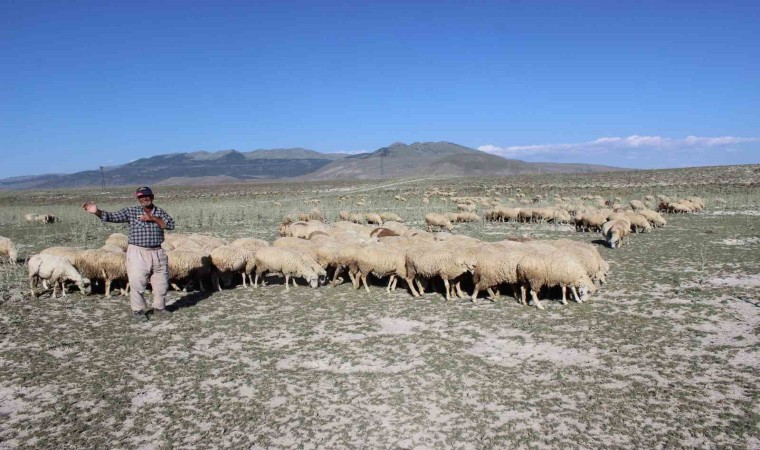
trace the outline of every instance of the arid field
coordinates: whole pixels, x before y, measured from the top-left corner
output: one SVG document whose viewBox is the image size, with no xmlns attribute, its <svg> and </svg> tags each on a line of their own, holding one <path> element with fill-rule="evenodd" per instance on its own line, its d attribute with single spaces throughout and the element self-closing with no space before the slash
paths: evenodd
<svg viewBox="0 0 760 450">
<path fill-rule="evenodd" d="M 402 280 L 397 290 L 387 294 L 384 282 L 374 281 L 370 294 L 347 283 L 314 289 L 301 285 L 286 292 L 276 276 L 260 289 L 239 285 L 222 291 L 169 291 L 171 318 L 133 323 L 127 297 L 69 292 L 65 298 L 52 299 L 49 292 L 31 300 L 25 259 L 50 246 L 98 248 L 112 232 L 126 232 L 124 225 L 102 225 L 79 206 L 90 199 L 109 211 L 135 204 L 131 194 L 135 187 L 0 193 L 0 235 L 12 239 L 18 249 L 18 264 L 0 263 L 0 448 L 607 448 L 760 448 L 760 166 L 729 167 L 576 175 L 546 175 L 499 178 L 410 179 L 357 182 L 267 183 L 184 188 L 154 186 L 157 204 L 174 217 L 179 233 L 204 233 L 228 240 L 251 236 L 272 242 L 285 215 L 319 209 L 332 224 L 341 212 L 396 212 L 408 226 L 424 228 L 426 212 L 457 212 L 454 196 L 499 197 L 504 206 L 541 195 L 536 206 L 593 194 L 623 204 L 647 196 L 702 197 L 707 207 L 696 213 L 664 214 L 668 226 L 631 235 L 629 244 L 615 250 L 605 246 L 599 233 L 577 232 L 572 224 L 475 221 L 454 225 L 453 233 L 492 242 L 514 235 L 542 239 L 565 238 L 594 244 L 611 268 L 606 282 L 589 302 L 560 304 L 554 292 L 544 293 L 545 311 L 519 304 L 507 291 L 495 300 L 444 299 L 442 287 L 413 299 Z M 54 214 L 60 220 L 49 224 L 27 223 L 24 214 Z M 481 218 L 486 206 L 476 205 Z"/>
</svg>

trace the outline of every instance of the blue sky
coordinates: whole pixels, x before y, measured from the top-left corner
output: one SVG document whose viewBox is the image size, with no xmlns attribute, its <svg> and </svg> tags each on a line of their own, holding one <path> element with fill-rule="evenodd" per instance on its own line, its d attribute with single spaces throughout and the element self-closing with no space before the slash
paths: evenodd
<svg viewBox="0 0 760 450">
<path fill-rule="evenodd" d="M 600 2 L 536 1 L 455 2 L 209 1 L 0 1 L 0 126 L 1 178 L 19 175 L 86 170 L 163 153 L 205 150 L 305 147 L 324 152 L 374 150 L 396 141 L 449 141 L 514 158 L 532 161 L 588 162 L 628 167 L 669 167 L 760 162 L 760 2 L 670 1 Z"/>
</svg>

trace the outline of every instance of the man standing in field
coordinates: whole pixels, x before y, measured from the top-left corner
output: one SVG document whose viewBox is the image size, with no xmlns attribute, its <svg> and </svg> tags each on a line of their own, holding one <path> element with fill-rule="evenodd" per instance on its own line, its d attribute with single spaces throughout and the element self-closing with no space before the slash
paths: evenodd
<svg viewBox="0 0 760 450">
<path fill-rule="evenodd" d="M 89 202 L 83 204 L 84 210 L 101 218 L 101 222 L 129 223 L 128 248 L 126 258 L 126 265 L 130 288 L 130 301 L 134 319 L 139 322 L 146 322 L 148 318 L 145 311 L 146 305 L 144 294 L 149 279 L 152 287 L 154 314 L 167 316 L 171 313 L 165 309 L 165 298 L 168 287 L 168 258 L 161 246 L 164 240 L 164 229 L 173 230 L 175 226 L 173 219 L 162 209 L 153 204 L 154 195 L 150 187 L 141 187 L 134 192 L 140 206 L 127 207 L 115 212 L 101 211 L 95 203 Z"/>
</svg>

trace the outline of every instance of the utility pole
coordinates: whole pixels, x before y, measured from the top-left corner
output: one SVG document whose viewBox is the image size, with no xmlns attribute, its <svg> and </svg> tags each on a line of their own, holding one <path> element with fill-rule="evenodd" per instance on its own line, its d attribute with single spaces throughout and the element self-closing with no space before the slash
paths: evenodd
<svg viewBox="0 0 760 450">
<path fill-rule="evenodd" d="M 104 167 L 102 166 L 100 166 L 101 182 L 101 192 L 105 192 L 105 186 L 104 171 Z"/>
</svg>

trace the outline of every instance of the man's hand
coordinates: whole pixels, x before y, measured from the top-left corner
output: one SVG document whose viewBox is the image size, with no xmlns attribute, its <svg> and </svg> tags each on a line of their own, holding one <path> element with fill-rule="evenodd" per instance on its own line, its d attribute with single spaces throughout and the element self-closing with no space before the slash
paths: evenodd
<svg viewBox="0 0 760 450">
<path fill-rule="evenodd" d="M 153 215 L 153 214 L 150 213 L 146 213 L 138 217 L 140 220 L 146 222 L 153 222 L 157 224 L 162 229 L 166 227 L 166 225 L 162 218 Z"/>
<path fill-rule="evenodd" d="M 87 202 L 82 205 L 83 209 L 88 213 L 97 215 L 100 210 L 96 204 L 91 202 Z"/>
</svg>

